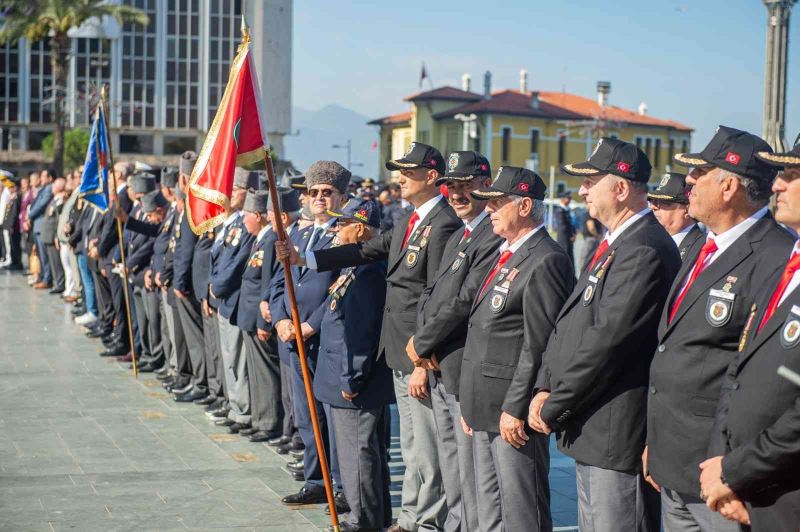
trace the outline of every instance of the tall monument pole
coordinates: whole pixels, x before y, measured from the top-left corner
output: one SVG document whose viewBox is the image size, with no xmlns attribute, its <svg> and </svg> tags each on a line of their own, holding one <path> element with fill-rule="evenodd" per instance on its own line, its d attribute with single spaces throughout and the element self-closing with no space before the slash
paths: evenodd
<svg viewBox="0 0 800 532">
<path fill-rule="evenodd" d="M 785 120 L 789 24 L 791 9 L 797 0 L 763 0 L 768 12 L 766 42 L 765 85 L 763 137 L 776 151 L 785 151 Z"/>
</svg>

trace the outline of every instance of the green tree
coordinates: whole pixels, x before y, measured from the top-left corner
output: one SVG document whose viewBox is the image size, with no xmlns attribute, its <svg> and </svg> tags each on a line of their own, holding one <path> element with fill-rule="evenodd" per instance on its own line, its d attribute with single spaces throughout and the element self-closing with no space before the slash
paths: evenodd
<svg viewBox="0 0 800 532">
<path fill-rule="evenodd" d="M 65 172 L 71 171 L 84 163 L 87 150 L 90 138 L 90 131 L 81 128 L 77 128 L 65 132 L 64 138 L 63 159 L 63 165 Z M 52 133 L 43 139 L 42 148 L 43 153 L 49 158 L 54 158 L 55 150 L 55 133 Z"/>
<path fill-rule="evenodd" d="M 115 18 L 120 24 L 129 22 L 147 25 L 150 21 L 144 12 L 131 6 L 111 4 L 104 0 L 3 0 L 3 11 L 0 15 L 0 45 L 16 41 L 23 37 L 33 42 L 45 39 L 49 41 L 51 66 L 54 85 L 53 96 L 53 118 L 55 129 L 53 145 L 53 165 L 60 176 L 64 167 L 65 105 L 67 80 L 71 58 L 69 30 L 80 26 L 91 19 L 107 16 Z"/>
</svg>

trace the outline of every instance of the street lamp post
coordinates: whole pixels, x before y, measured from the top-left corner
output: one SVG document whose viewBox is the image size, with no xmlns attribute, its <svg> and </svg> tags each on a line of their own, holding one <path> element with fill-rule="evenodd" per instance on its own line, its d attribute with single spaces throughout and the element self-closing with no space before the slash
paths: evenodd
<svg viewBox="0 0 800 532">
<path fill-rule="evenodd" d="M 351 139 L 348 139 L 345 145 L 340 144 L 336 144 L 332 145 L 332 149 L 346 149 L 347 153 L 347 169 L 350 170 L 351 168 Z"/>
</svg>

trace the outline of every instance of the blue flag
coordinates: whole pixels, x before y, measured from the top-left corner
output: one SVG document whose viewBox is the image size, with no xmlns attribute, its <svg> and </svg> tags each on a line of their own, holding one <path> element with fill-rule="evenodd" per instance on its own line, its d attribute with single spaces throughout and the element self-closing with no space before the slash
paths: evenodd
<svg viewBox="0 0 800 532">
<path fill-rule="evenodd" d="M 104 115 L 101 106 L 98 106 L 95 120 L 93 124 L 82 175 L 79 195 L 86 201 L 91 204 L 101 212 L 105 213 L 108 209 L 109 202 L 108 195 L 108 174 L 109 170 L 108 163 L 109 157 L 108 140 Z"/>
</svg>

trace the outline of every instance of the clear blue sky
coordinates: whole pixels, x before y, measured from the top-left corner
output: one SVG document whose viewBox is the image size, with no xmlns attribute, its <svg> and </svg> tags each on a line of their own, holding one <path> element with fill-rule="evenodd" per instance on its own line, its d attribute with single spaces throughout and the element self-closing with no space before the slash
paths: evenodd
<svg viewBox="0 0 800 532">
<path fill-rule="evenodd" d="M 295 2 L 293 104 L 313 110 L 335 102 L 373 118 L 409 109 L 401 98 L 418 90 L 419 69 L 423 60 L 434 84 L 459 86 L 462 73 L 471 73 L 473 90 L 482 91 L 483 73 L 488 69 L 493 73 L 493 89 L 518 87 L 519 68 L 529 70 L 529 86 L 535 90 L 562 90 L 594 97 L 596 80 L 609 80 L 612 84 L 611 103 L 635 110 L 643 100 L 653 116 L 678 120 L 695 128 L 694 148 L 703 147 L 719 123 L 760 133 L 762 124 L 766 8 L 761 0 L 615 0 L 608 2 L 593 0 L 546 1 L 536 0 L 495 1 L 451 0 L 358 1 L 300 0 Z M 789 75 L 786 137 L 790 145 L 800 130 L 800 3 L 795 7 L 790 26 Z"/>
</svg>

